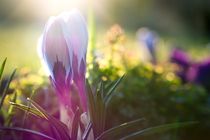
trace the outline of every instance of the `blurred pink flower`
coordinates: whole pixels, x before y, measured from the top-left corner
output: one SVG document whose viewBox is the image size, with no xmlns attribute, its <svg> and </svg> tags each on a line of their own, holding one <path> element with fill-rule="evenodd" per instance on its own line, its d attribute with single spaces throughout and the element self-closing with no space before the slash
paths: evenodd
<svg viewBox="0 0 210 140">
<path fill-rule="evenodd" d="M 51 17 L 48 21 L 45 27 L 43 34 L 40 39 L 40 49 L 41 55 L 45 65 L 47 66 L 52 83 L 56 90 L 58 94 L 60 105 L 62 110 L 66 110 L 66 112 L 61 112 L 61 116 L 67 113 L 67 115 L 72 116 L 72 115 L 78 106 L 81 106 L 82 111 L 85 112 L 87 111 L 87 100 L 85 86 L 86 61 L 86 56 L 88 41 L 88 35 L 87 28 L 85 20 L 78 10 L 71 10 L 73 11 L 63 13 L 55 17 Z M 75 95 L 75 88 L 79 95 Z"/>
</svg>

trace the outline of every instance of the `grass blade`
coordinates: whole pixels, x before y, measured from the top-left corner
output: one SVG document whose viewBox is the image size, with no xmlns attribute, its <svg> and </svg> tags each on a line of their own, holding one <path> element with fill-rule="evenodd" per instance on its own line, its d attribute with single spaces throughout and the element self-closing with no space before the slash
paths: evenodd
<svg viewBox="0 0 210 140">
<path fill-rule="evenodd" d="M 122 138 L 120 139 L 125 140 L 130 140 L 139 138 L 143 136 L 150 135 L 156 133 L 158 133 L 174 129 L 188 126 L 198 123 L 196 122 L 185 122 L 183 123 L 174 123 L 162 125 L 148 128 L 138 131 Z"/>
<path fill-rule="evenodd" d="M 24 111 L 26 111 L 38 117 L 42 118 L 47 119 L 44 115 L 37 110 L 28 106 L 25 105 L 12 102 L 10 102 L 11 106 L 12 104 L 13 106 L 23 110 Z"/>
<path fill-rule="evenodd" d="M 99 136 L 104 130 L 105 124 L 104 126 L 105 122 L 105 110 L 106 110 L 104 101 L 103 100 L 102 93 L 103 95 L 103 89 L 104 91 L 103 86 L 103 85 L 101 82 L 100 89 L 97 91 L 96 96 L 96 102 L 95 100 L 96 104 L 95 102 L 96 108 L 96 114 L 95 112 L 97 119 L 97 124 L 96 122 L 97 126 L 96 129 L 97 129 L 96 133 L 97 135 L 95 136 Z"/>
<path fill-rule="evenodd" d="M 107 105 L 111 98 L 113 94 L 112 95 L 113 92 L 122 80 L 124 78 L 124 74 L 123 76 L 119 78 L 116 82 L 112 83 L 108 88 L 109 88 L 104 100 L 105 100 L 106 105 Z"/>
<path fill-rule="evenodd" d="M 52 127 L 53 125 L 52 130 L 53 131 L 55 136 L 57 137 L 55 138 L 61 140 L 60 134 L 59 133 L 52 123 L 50 123 L 50 122 L 46 116 L 41 111 L 36 108 L 34 108 L 24 105 L 11 102 L 11 104 L 18 108 L 28 112 L 37 117 L 44 119 L 49 122 L 49 123 Z"/>
<path fill-rule="evenodd" d="M 31 102 L 32 105 L 38 110 L 45 115 L 45 116 L 49 122 L 55 129 L 57 134 L 59 134 L 58 136 L 60 137 L 57 139 L 66 140 L 70 140 L 70 135 L 69 135 L 67 127 L 61 122 L 53 117 L 54 116 L 49 115 L 46 111 L 35 102 L 31 100 L 28 98 L 26 99 L 30 102 Z"/>
<path fill-rule="evenodd" d="M 135 132 L 141 128 L 141 126 L 142 122 L 146 119 L 139 119 L 137 120 L 126 123 L 123 124 L 110 129 L 105 131 L 97 138 L 95 139 L 98 140 L 103 140 L 114 139 L 118 139 L 124 136 L 122 135 L 126 135 L 125 136 L 131 133 Z"/>
<path fill-rule="evenodd" d="M 0 81 L 2 76 L 4 70 L 7 59 L 8 58 L 5 58 L 0 68 Z"/>
<path fill-rule="evenodd" d="M 12 122 L 12 119 L 14 114 L 13 110 L 14 106 L 10 105 L 12 106 L 9 106 L 8 110 L 7 119 L 6 118 L 4 126 L 7 126 L 5 127 L 10 126 L 11 126 Z M 16 91 L 13 95 L 12 99 L 11 97 L 11 102 L 14 102 L 15 103 L 17 98 L 17 94 Z"/>
<path fill-rule="evenodd" d="M 86 84 L 87 82 L 87 89 L 88 101 L 88 105 L 89 111 L 90 119 L 92 122 L 94 133 L 96 129 L 96 122 L 97 124 L 96 115 L 96 107 L 95 109 L 96 105 L 95 107 L 95 101 L 93 93 L 89 83 L 87 79 Z M 94 135 L 95 137 L 95 132 Z"/>
<path fill-rule="evenodd" d="M 10 78 L 9 78 L 3 91 L 3 93 L 0 103 L 0 109 L 2 107 L 4 100 L 7 94 L 7 92 L 9 88 L 9 86 L 16 72 L 16 68 L 10 76 Z"/>
</svg>

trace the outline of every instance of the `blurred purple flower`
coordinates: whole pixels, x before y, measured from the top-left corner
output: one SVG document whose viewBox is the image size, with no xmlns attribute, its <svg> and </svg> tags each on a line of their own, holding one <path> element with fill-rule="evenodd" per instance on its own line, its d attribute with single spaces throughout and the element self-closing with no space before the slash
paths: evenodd
<svg viewBox="0 0 210 140">
<path fill-rule="evenodd" d="M 193 80 L 195 74 L 194 71 L 196 70 L 195 67 L 191 67 L 191 62 L 189 57 L 187 53 L 180 49 L 176 48 L 175 47 L 172 51 L 170 58 L 170 61 L 177 64 L 179 67 L 180 68 L 178 72 L 177 73 L 177 74 L 181 79 L 183 83 L 189 82 L 189 80 L 192 81 L 192 78 Z"/>
<path fill-rule="evenodd" d="M 188 69 L 185 75 L 186 75 L 186 79 L 188 83 L 189 82 L 201 85 L 205 87 L 206 89 L 210 91 L 210 59 L 207 59 L 198 63 L 195 63 L 191 64 L 191 65 Z"/>
<path fill-rule="evenodd" d="M 186 68 L 190 66 L 190 59 L 187 53 L 180 49 L 176 48 L 174 49 L 173 49 L 171 54 L 170 61 L 175 63 L 183 67 L 184 68 Z"/>
<path fill-rule="evenodd" d="M 195 83 L 195 81 L 198 75 L 196 74 L 198 74 L 198 70 L 199 66 L 196 62 L 195 64 L 192 64 L 186 69 L 185 74 L 186 82 Z"/>
<path fill-rule="evenodd" d="M 207 59 L 202 62 L 198 64 L 197 68 L 197 72 L 195 80 L 194 79 L 195 83 L 197 83 L 203 85 L 209 92 L 210 90 L 210 58 L 208 59 Z"/>
<path fill-rule="evenodd" d="M 152 58 L 152 62 L 155 63 L 156 63 L 156 54 L 155 49 L 158 38 L 155 32 L 152 31 L 147 28 L 140 28 L 137 32 L 137 38 L 139 42 L 144 44 L 144 45 L 148 50 Z"/>
<path fill-rule="evenodd" d="M 175 48 L 172 52 L 171 57 L 171 62 L 173 62 L 177 64 L 180 68 L 178 72 L 177 71 L 177 75 L 181 78 L 184 83 L 188 82 L 196 84 L 199 84 L 203 86 L 209 91 L 210 91 L 210 58 L 200 62 L 191 62 L 189 57 L 186 52 L 183 51 L 179 49 Z"/>
<path fill-rule="evenodd" d="M 87 100 L 85 86 L 86 61 L 86 56 L 88 41 L 88 35 L 86 23 L 80 12 L 76 10 L 72 10 L 71 12 L 66 12 L 59 15 L 55 17 L 51 17 L 48 21 L 46 25 L 42 37 L 41 35 L 40 49 L 42 56 L 42 58 L 49 71 L 52 83 L 56 90 L 57 91 L 60 102 L 61 109 L 66 111 L 61 112 L 61 117 L 66 115 L 71 116 L 74 112 L 77 106 L 81 106 L 82 111 L 85 112 L 87 111 Z M 75 95 L 75 89 L 79 95 Z"/>
</svg>

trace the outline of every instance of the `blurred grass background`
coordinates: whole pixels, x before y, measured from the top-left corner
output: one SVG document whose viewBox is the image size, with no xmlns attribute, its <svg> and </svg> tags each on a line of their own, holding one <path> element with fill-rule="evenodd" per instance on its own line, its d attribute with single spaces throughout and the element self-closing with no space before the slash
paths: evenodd
<svg viewBox="0 0 210 140">
<path fill-rule="evenodd" d="M 157 32 L 162 40 L 162 48 L 160 54 L 167 54 L 159 56 L 164 60 L 163 56 L 167 56 L 168 50 L 175 44 L 180 47 L 184 48 L 192 54 L 195 59 L 199 59 L 208 56 L 210 46 L 209 42 L 210 36 L 210 4 L 209 0 L 184 0 L 186 1 L 178 0 L 133 0 L 128 1 L 126 0 L 100 0 L 100 2 L 93 0 L 83 1 L 85 0 L 48 0 L 44 1 L 40 0 L 0 0 L 0 60 L 3 60 L 7 56 L 9 60 L 8 62 L 10 68 L 19 67 L 29 67 L 34 70 L 39 70 L 40 64 L 36 49 L 37 45 L 37 41 L 49 16 L 57 15 L 62 11 L 66 11 L 71 9 L 74 7 L 79 8 L 87 18 L 89 9 L 92 9 L 95 17 L 97 37 L 97 43 L 101 43 L 103 40 L 103 35 L 110 26 L 117 23 L 124 29 L 129 40 L 127 44 L 128 47 L 132 46 L 137 47 L 135 34 L 138 28 L 143 27 L 147 27 Z"/>
<path fill-rule="evenodd" d="M 43 27 L 36 25 L 8 25 L 10 26 L 0 25 L 0 59 L 2 62 L 4 58 L 8 57 L 8 67 L 6 68 L 6 72 L 16 68 L 28 67 L 33 71 L 38 71 L 41 66 L 40 60 L 38 56 L 37 49 L 37 43 L 38 39 L 42 32 Z M 207 40 L 205 39 L 196 40 L 187 36 L 183 37 L 177 37 L 162 35 L 161 40 L 158 47 L 157 56 L 159 60 L 164 62 L 168 59 L 168 55 L 170 55 L 170 50 L 176 45 L 181 48 L 183 48 L 188 51 L 191 56 L 196 60 L 198 60 L 209 57 L 210 49 L 210 44 L 207 44 Z M 141 53 L 135 35 L 135 31 L 125 31 L 127 41 L 126 39 L 125 49 L 131 48 L 133 52 L 137 59 L 136 60 L 140 57 Z M 100 45 L 104 43 L 104 37 L 106 33 L 105 27 L 104 27 L 100 29 L 99 28 L 96 34 L 98 35 L 97 40 L 97 44 L 96 46 L 100 47 Z"/>
<path fill-rule="evenodd" d="M 36 47 L 37 47 L 37 40 L 41 33 L 41 30 L 36 28 L 37 27 L 27 25 L 23 26 L 24 25 L 19 25 L 17 26 L 0 26 L 0 60 L 3 61 L 3 59 L 7 57 L 8 61 L 8 66 L 7 70 L 10 71 L 15 68 L 28 67 L 33 70 L 37 70 L 40 66 L 40 62 L 38 58 Z"/>
</svg>

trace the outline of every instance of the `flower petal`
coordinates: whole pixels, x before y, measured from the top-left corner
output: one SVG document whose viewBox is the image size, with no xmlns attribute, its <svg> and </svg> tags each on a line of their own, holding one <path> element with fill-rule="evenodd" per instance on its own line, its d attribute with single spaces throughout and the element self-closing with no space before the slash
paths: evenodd
<svg viewBox="0 0 210 140">
<path fill-rule="evenodd" d="M 54 18 L 53 19 L 51 18 L 48 22 L 46 26 L 45 31 L 43 37 L 42 51 L 44 56 L 45 61 L 48 66 L 50 73 L 51 71 L 51 75 L 54 79 L 53 71 L 55 63 L 58 61 L 62 62 L 66 70 L 66 72 L 69 72 L 70 70 L 70 66 L 68 49 L 67 44 L 63 35 L 63 33 L 60 21 L 58 19 Z"/>
</svg>

